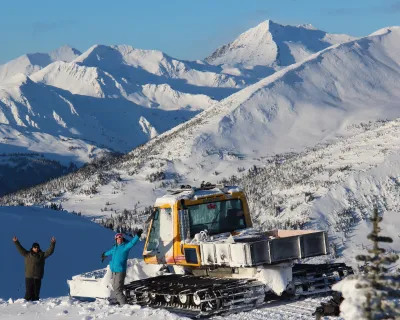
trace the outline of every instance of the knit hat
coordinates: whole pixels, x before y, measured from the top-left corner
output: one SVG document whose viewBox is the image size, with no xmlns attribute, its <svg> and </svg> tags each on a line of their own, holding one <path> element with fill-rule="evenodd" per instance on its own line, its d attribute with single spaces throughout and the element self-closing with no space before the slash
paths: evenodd
<svg viewBox="0 0 400 320">
<path fill-rule="evenodd" d="M 116 241 L 117 239 L 118 238 L 122 238 L 123 240 L 124 237 L 122 233 L 117 233 L 114 238 L 115 238 Z"/>
<path fill-rule="evenodd" d="M 35 242 L 32 244 L 32 248 L 36 247 L 40 249 L 40 247 L 39 243 Z"/>
</svg>

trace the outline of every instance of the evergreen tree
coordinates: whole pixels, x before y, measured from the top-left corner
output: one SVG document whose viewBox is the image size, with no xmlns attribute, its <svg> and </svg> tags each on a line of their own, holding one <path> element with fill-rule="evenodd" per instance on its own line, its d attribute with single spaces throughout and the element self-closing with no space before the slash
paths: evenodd
<svg viewBox="0 0 400 320">
<path fill-rule="evenodd" d="M 357 285 L 365 290 L 366 301 L 364 305 L 364 314 L 367 320 L 390 319 L 398 319 L 400 312 L 396 298 L 400 298 L 400 278 L 398 273 L 389 275 L 387 267 L 395 262 L 399 259 L 398 255 L 392 253 L 388 253 L 378 245 L 381 243 L 389 243 L 393 242 L 392 238 L 380 235 L 381 229 L 378 224 L 383 220 L 378 213 L 378 209 L 375 207 L 372 219 L 373 226 L 372 231 L 367 237 L 373 244 L 372 249 L 368 250 L 369 255 L 357 255 L 356 260 L 364 263 L 365 265 L 363 280 L 366 280 L 363 285 Z"/>
</svg>

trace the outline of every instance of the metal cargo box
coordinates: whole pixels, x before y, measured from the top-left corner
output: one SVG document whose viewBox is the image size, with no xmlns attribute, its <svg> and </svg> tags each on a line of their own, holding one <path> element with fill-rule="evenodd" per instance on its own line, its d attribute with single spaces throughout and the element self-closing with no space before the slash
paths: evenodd
<svg viewBox="0 0 400 320">
<path fill-rule="evenodd" d="M 323 231 L 297 231 L 276 230 L 269 232 L 276 238 L 261 240 L 249 240 L 249 242 L 223 243 L 200 243 L 201 261 L 201 265 L 210 266 L 251 267 L 264 264 L 274 264 L 304 258 L 328 254 L 327 234 Z"/>
</svg>

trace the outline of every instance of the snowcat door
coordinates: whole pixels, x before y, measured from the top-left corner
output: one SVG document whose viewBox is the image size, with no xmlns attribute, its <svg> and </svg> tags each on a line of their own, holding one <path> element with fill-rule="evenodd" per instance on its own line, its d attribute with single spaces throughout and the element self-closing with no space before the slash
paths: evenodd
<svg viewBox="0 0 400 320">
<path fill-rule="evenodd" d="M 147 240 L 146 243 L 143 254 L 145 262 L 151 264 L 159 264 L 172 263 L 174 262 L 173 255 L 173 230 L 172 209 L 169 207 L 163 207 L 159 208 L 156 208 L 152 215 L 152 219 Z"/>
</svg>

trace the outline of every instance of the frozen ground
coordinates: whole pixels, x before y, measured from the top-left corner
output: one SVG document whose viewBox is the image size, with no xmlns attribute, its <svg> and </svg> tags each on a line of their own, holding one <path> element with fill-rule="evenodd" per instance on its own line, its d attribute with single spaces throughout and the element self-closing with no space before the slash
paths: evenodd
<svg viewBox="0 0 400 320">
<path fill-rule="evenodd" d="M 46 320 L 51 319 L 87 320 L 98 319 L 120 320 L 121 319 L 147 319 L 162 320 L 185 319 L 185 318 L 167 311 L 158 309 L 142 308 L 136 305 L 126 305 L 122 307 L 109 305 L 105 300 L 98 300 L 94 302 L 82 302 L 66 297 L 44 299 L 36 303 L 26 302 L 22 299 L 14 301 L 16 302 L 0 300 L 0 318 L 3 320 L 12 320 L 17 319 L 21 320 L 40 319 Z M 213 317 L 213 319 L 240 320 L 259 320 L 263 319 L 274 320 L 303 319 L 301 320 L 314 319 L 312 313 L 322 300 L 320 299 L 308 299 L 289 303 L 274 303 L 268 304 L 261 308 L 252 311 L 224 316 L 219 316 Z M 337 319 L 339 318 L 325 317 L 325 319 Z"/>
</svg>

